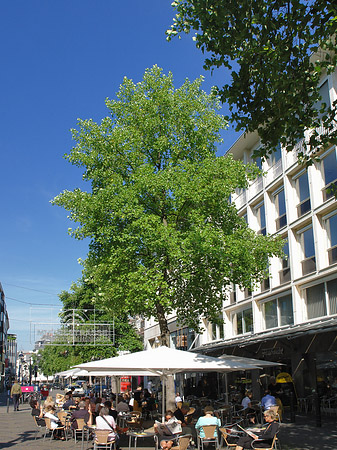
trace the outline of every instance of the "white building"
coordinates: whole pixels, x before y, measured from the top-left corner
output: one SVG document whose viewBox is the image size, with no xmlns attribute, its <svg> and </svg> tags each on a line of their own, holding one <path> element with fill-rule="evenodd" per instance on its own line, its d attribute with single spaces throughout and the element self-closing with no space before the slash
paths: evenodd
<svg viewBox="0 0 337 450">
<path fill-rule="evenodd" d="M 253 291 L 240 290 L 236 285 L 223 306 L 224 327 L 213 326 L 207 322 L 203 323 L 206 330 L 200 337 L 187 329 L 181 330 L 177 329 L 174 315 L 168 319 L 173 345 L 185 349 L 196 348 L 213 356 L 226 353 L 278 361 L 286 364 L 282 370 L 291 374 L 295 382 L 298 395 L 302 397 L 317 388 L 317 383 L 332 385 L 337 378 L 337 201 L 328 188 L 337 181 L 337 158 L 336 145 L 330 145 L 319 154 L 320 160 L 307 169 L 297 163 L 297 151 L 304 149 L 304 140 L 298 143 L 296 148 L 287 153 L 279 147 L 270 159 L 261 163 L 261 159 L 254 160 L 266 174 L 257 179 L 245 190 L 239 190 L 232 197 L 240 215 L 245 218 L 250 228 L 262 234 L 281 235 L 286 241 L 284 252 L 288 255 L 287 259 L 274 258 L 270 260 L 270 278 Z M 252 154 L 260 145 L 259 136 L 253 133 L 239 138 L 229 151 L 234 157 L 247 163 L 253 161 Z M 337 98 L 337 72 L 322 78 L 321 88 L 322 100 L 331 105 Z M 159 332 L 158 325 L 151 321 L 146 321 L 144 335 L 145 343 L 154 346 Z"/>
</svg>

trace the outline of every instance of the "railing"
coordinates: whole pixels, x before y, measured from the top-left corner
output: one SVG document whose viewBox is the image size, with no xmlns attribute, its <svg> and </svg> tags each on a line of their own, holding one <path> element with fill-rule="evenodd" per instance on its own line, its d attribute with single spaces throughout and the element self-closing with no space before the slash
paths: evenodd
<svg viewBox="0 0 337 450">
<path fill-rule="evenodd" d="M 316 271 L 316 261 L 315 257 L 311 257 L 301 261 L 302 269 L 302 274 L 305 275 L 312 272 Z"/>
<path fill-rule="evenodd" d="M 329 265 L 333 264 L 337 262 L 337 245 L 334 246 L 329 249 L 328 248 Z"/>
<path fill-rule="evenodd" d="M 307 198 L 297 205 L 297 211 L 298 217 L 299 217 L 303 216 L 306 212 L 310 211 L 311 207 L 311 203 L 310 198 Z"/>
<path fill-rule="evenodd" d="M 290 267 L 286 267 L 288 268 L 285 268 L 280 271 L 279 272 L 279 276 L 280 284 L 283 284 L 289 282 L 291 280 L 291 276 Z"/>
<path fill-rule="evenodd" d="M 283 214 L 283 215 L 276 219 L 276 232 L 287 225 L 287 218 L 286 214 Z"/>
</svg>

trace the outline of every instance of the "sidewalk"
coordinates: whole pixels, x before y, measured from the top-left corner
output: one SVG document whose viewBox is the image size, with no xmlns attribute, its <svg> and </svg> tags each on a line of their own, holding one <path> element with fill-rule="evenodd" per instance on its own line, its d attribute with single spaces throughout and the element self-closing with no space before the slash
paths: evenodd
<svg viewBox="0 0 337 450">
<path fill-rule="evenodd" d="M 31 414 L 31 409 L 28 404 L 20 405 L 20 411 L 14 412 L 12 403 L 10 404 L 9 413 L 7 413 L 7 397 L 0 393 L 0 449 L 6 449 L 21 450 L 25 449 L 46 450 L 56 450 L 81 449 L 81 443 L 75 444 L 73 439 L 63 442 L 46 439 L 44 443 L 40 433 L 35 441 L 35 426 Z M 335 416 L 330 417 L 322 416 L 322 427 L 318 428 L 315 425 L 315 418 L 309 416 L 297 415 L 295 424 L 288 422 L 286 417 L 281 427 L 279 438 L 283 450 L 337 450 L 337 421 Z M 139 441 L 137 446 L 143 450 L 154 450 L 153 438 L 147 438 Z M 122 436 L 121 443 L 121 449 L 128 449 L 127 436 Z"/>
</svg>

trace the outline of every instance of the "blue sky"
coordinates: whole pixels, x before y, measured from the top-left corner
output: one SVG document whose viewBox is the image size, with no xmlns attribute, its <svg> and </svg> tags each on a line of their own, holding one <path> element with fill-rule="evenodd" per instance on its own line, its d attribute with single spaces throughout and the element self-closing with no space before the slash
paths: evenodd
<svg viewBox="0 0 337 450">
<path fill-rule="evenodd" d="M 164 31 L 171 25 L 174 14 L 170 0 L 28 0 L 3 0 L 0 4 L 0 55 L 1 59 L 0 82 L 1 90 L 0 113 L 1 186 L 0 195 L 1 218 L 0 223 L 0 281 L 5 292 L 10 321 L 10 332 L 18 334 L 18 349 L 31 350 L 37 330 L 50 329 L 47 323 L 55 322 L 61 306 L 57 294 L 70 288 L 72 282 L 80 278 L 82 272 L 77 258 L 86 258 L 87 242 L 79 242 L 68 236 L 67 230 L 72 224 L 62 209 L 52 205 L 48 202 L 64 189 L 83 187 L 80 170 L 70 165 L 62 156 L 72 147 L 70 129 L 76 126 L 77 118 L 99 120 L 108 114 L 104 102 L 107 97 L 113 98 L 125 75 L 137 82 L 142 78 L 145 69 L 156 64 L 163 68 L 165 73 L 172 71 L 176 87 L 180 86 L 186 77 L 192 80 L 202 74 L 206 77 L 203 89 L 209 92 L 211 85 L 223 84 L 224 72 L 216 71 L 213 75 L 203 70 L 203 54 L 195 48 L 191 35 L 167 43 Z M 224 133 L 225 144 L 218 152 L 223 153 L 239 136 L 231 129 Z"/>
</svg>

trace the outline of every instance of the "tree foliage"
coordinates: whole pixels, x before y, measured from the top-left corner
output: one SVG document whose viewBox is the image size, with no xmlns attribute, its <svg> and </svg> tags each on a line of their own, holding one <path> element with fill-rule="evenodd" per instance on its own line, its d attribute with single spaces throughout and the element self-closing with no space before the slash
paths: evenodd
<svg viewBox="0 0 337 450">
<path fill-rule="evenodd" d="M 125 77 L 115 100 L 105 101 L 110 114 L 99 125 L 91 120 L 79 120 L 79 129 L 72 132 L 77 144 L 66 157 L 72 163 L 84 168 L 83 178 L 91 182 L 91 193 L 79 189 L 63 192 L 52 201 L 70 211 L 70 217 L 79 226 L 70 232 L 76 239 L 91 238 L 90 251 L 84 265 L 92 283 L 100 287 L 97 299 L 116 312 L 124 311 L 156 317 L 161 327 L 162 337 L 168 335 L 167 315 L 176 309 L 179 321 L 198 330 L 200 314 L 217 321 L 226 293 L 225 288 L 230 282 L 249 287 L 266 275 L 268 257 L 281 252 L 282 243 L 277 239 L 257 235 L 249 229 L 229 200 L 231 193 L 237 188 L 243 187 L 259 173 L 255 165 L 246 165 L 229 157 L 216 157 L 216 143 L 221 141 L 219 133 L 226 124 L 223 117 L 217 113 L 219 102 L 214 94 L 207 95 L 201 88 L 202 78 L 191 82 L 187 80 L 180 88 L 174 89 L 172 74 L 165 75 L 159 67 L 155 66 L 146 70 L 142 81 L 136 84 Z"/>
<path fill-rule="evenodd" d="M 64 323 L 67 316 L 66 312 L 74 310 L 83 311 L 83 316 L 87 322 L 91 323 L 95 320 L 96 323 L 114 323 L 114 329 L 115 345 L 111 345 L 114 342 L 101 340 L 102 342 L 94 346 L 85 344 L 73 346 L 69 345 L 59 345 L 57 339 L 54 345 L 49 345 L 40 350 L 38 356 L 38 365 L 40 370 L 46 375 L 51 375 L 58 372 L 66 370 L 73 366 L 84 362 L 116 356 L 118 350 L 127 350 L 133 352 L 138 351 L 143 349 L 143 345 L 140 337 L 134 328 L 130 323 L 126 313 L 116 315 L 110 309 L 97 309 L 95 302 L 97 289 L 91 284 L 82 279 L 78 282 L 72 284 L 70 292 L 64 291 L 60 293 L 59 297 L 63 304 L 63 308 L 60 314 L 60 320 Z"/>
<path fill-rule="evenodd" d="M 290 151 L 304 135 L 304 130 L 309 129 L 313 130 L 306 137 L 306 143 L 309 151 L 318 151 L 329 143 L 337 141 L 336 113 L 336 102 L 331 106 L 323 103 L 319 91 L 319 85 L 322 74 L 333 72 L 336 66 L 336 39 L 337 17 L 336 2 L 324 0 L 228 0 L 224 1 L 212 0 L 176 0 L 172 4 L 177 13 L 172 26 L 167 32 L 169 40 L 177 34 L 194 30 L 196 46 L 204 52 L 209 52 L 204 66 L 207 70 L 226 66 L 231 72 L 231 81 L 218 88 L 223 102 L 228 102 L 231 110 L 231 121 L 237 124 L 237 130 L 258 131 L 264 145 L 258 153 L 262 156 L 268 156 L 280 142 Z M 320 132 L 321 120 L 325 129 L 324 133 Z"/>
</svg>

